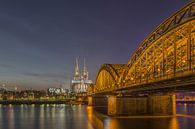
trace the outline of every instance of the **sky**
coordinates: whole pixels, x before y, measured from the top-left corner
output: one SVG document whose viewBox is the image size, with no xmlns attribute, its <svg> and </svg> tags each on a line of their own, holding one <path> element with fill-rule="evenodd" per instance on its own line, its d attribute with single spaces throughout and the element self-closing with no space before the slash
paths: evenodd
<svg viewBox="0 0 195 129">
<path fill-rule="evenodd" d="M 191 0 L 105 0 L 25 0 L 2 0 L 0 3 L 0 86 L 6 84 L 7 87 L 16 87 L 23 89 L 45 89 L 49 87 L 58 87 L 62 84 L 64 88 L 69 88 L 72 77 L 74 72 L 75 60 L 77 57 L 79 59 L 80 71 L 82 70 L 84 57 L 85 58 L 89 73 L 89 78 L 94 81 L 101 65 L 105 63 L 114 64 L 126 64 L 140 43 L 163 21 L 190 1 Z"/>
</svg>

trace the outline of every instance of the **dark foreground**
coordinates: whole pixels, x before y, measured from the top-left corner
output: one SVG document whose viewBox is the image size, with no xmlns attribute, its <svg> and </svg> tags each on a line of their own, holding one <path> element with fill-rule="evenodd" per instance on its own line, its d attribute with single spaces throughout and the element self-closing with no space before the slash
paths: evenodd
<svg viewBox="0 0 195 129">
<path fill-rule="evenodd" d="M 108 117 L 93 111 L 94 110 L 90 107 L 78 105 L 53 104 L 48 104 L 40 105 L 31 104 L 33 105 L 0 105 L 0 129 L 95 129 L 93 128 L 106 129 L 195 129 L 195 104 L 178 104 L 177 107 L 178 116 L 173 118 L 171 117 L 146 117 L 142 118 L 138 117 L 130 117 L 110 118 Z"/>
</svg>

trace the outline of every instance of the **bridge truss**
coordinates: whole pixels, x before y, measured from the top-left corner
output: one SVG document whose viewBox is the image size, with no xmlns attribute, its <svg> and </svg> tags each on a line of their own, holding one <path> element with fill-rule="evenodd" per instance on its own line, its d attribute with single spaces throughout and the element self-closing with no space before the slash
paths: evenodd
<svg viewBox="0 0 195 129">
<path fill-rule="evenodd" d="M 153 85 L 147 85 L 148 84 L 152 84 L 156 82 L 160 82 L 168 80 L 173 80 L 176 78 L 184 78 L 188 76 L 193 76 L 195 73 L 195 3 L 194 1 L 188 4 L 166 20 L 161 24 L 144 40 L 130 59 L 127 64 L 123 65 L 115 64 L 106 64 L 101 67 L 97 76 L 94 91 L 96 93 L 110 92 L 113 91 L 126 89 L 131 88 L 135 88 L 139 86 L 146 85 L 148 88 Z"/>
</svg>

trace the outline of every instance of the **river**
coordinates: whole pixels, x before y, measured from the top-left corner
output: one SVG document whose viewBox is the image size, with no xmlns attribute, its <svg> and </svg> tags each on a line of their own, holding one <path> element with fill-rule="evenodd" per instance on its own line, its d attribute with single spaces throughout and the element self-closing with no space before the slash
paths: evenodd
<svg viewBox="0 0 195 129">
<path fill-rule="evenodd" d="M 144 118 L 136 117 L 123 117 L 111 118 L 93 111 L 92 107 L 88 107 L 83 105 L 71 105 L 59 104 L 57 105 L 54 104 L 50 105 L 0 105 L 0 129 L 93 129 L 97 128 L 102 129 L 195 129 L 195 104 L 177 104 L 177 117 L 148 117 Z"/>
</svg>

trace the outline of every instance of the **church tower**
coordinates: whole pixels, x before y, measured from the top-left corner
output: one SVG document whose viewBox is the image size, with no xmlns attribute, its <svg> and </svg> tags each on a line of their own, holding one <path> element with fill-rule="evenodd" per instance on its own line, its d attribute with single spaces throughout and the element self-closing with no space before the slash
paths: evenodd
<svg viewBox="0 0 195 129">
<path fill-rule="evenodd" d="M 79 70 L 78 59 L 76 58 L 75 70 L 74 75 L 74 80 L 79 80 L 80 79 Z"/>
<path fill-rule="evenodd" d="M 84 58 L 84 60 L 83 72 L 82 75 L 84 80 L 88 80 L 88 73 L 86 63 Z"/>
<path fill-rule="evenodd" d="M 78 60 L 76 57 L 76 62 L 74 72 L 73 80 L 71 82 L 71 88 L 72 92 L 76 93 L 77 95 L 81 94 L 79 95 L 85 95 L 87 94 L 88 86 L 92 84 L 92 81 L 88 79 L 88 72 L 85 60 L 84 58 L 84 63 L 82 72 L 80 75 L 79 71 L 79 67 Z"/>
</svg>

